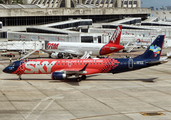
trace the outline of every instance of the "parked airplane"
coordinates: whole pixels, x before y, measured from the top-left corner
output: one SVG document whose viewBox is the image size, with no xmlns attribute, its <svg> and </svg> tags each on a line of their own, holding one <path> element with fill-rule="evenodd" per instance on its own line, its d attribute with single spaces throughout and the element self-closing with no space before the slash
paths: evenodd
<svg viewBox="0 0 171 120">
<path fill-rule="evenodd" d="M 50 42 L 46 43 L 46 50 L 41 50 L 48 53 L 49 53 L 52 58 L 63 58 L 75 56 L 83 56 L 85 52 L 90 52 L 91 50 L 91 55 L 96 56 L 105 55 L 110 53 L 119 51 L 119 50 L 123 49 L 123 46 L 119 45 L 120 43 L 121 34 L 122 30 L 122 26 L 118 26 L 110 40 L 109 43 L 105 44 L 86 43 L 82 43 L 68 42 Z"/>
<path fill-rule="evenodd" d="M 135 48 L 142 48 L 140 47 L 147 48 L 152 42 L 152 40 L 145 40 L 137 39 L 137 40 L 133 42 L 129 41 L 126 46 L 124 46 L 125 49 L 122 51 L 126 52 L 130 52 Z M 130 48 L 127 50 L 126 49 L 126 48 Z M 130 44 L 131 44 L 131 45 L 130 46 Z"/>
<path fill-rule="evenodd" d="M 112 74 L 123 72 L 135 70 L 161 64 L 167 62 L 163 60 L 161 62 L 160 58 L 164 41 L 164 35 L 159 35 L 156 39 L 148 48 L 143 54 L 134 58 L 115 58 L 95 59 L 50 59 L 24 60 L 16 61 L 11 64 L 4 69 L 3 72 L 8 73 L 16 74 L 20 76 L 23 74 L 51 74 L 53 80 L 62 80 L 66 79 L 71 76 L 75 75 L 77 80 L 78 81 L 85 80 L 87 75 L 99 73 L 114 73 Z"/>
</svg>

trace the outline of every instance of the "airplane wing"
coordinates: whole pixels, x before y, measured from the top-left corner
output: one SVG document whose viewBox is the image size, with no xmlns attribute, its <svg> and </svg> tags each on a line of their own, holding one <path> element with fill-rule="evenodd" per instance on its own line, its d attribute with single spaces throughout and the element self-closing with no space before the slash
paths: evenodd
<svg viewBox="0 0 171 120">
<path fill-rule="evenodd" d="M 60 72 L 65 73 L 65 74 L 70 76 L 73 75 L 85 75 L 99 73 L 99 70 L 95 69 L 86 69 L 88 65 L 88 63 L 83 67 L 85 68 L 79 69 L 76 68 L 72 69 L 74 68 L 68 69 L 64 69 L 57 71 L 53 71 L 56 72 Z"/>
<path fill-rule="evenodd" d="M 62 51 L 58 50 L 44 50 L 42 49 L 43 52 L 50 53 L 57 53 L 55 52 L 59 53 L 70 54 L 80 56 L 84 54 L 81 52 L 70 50 L 66 50 Z"/>
</svg>

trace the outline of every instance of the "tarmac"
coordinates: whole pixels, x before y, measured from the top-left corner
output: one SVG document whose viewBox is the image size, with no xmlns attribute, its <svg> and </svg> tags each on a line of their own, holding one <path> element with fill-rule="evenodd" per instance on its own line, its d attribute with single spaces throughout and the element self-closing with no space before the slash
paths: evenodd
<svg viewBox="0 0 171 120">
<path fill-rule="evenodd" d="M 73 78 L 64 81 L 56 80 L 51 80 L 51 75 L 22 75 L 22 80 L 18 80 L 18 76 L 10 74 L 3 73 L 2 70 L 9 64 L 9 60 L 1 60 L 0 63 L 0 120 L 170 120 L 171 118 L 171 59 L 168 59 L 167 63 L 161 65 L 143 69 L 135 71 L 116 74 L 106 73 L 108 74 L 97 74 L 88 76 L 87 79 L 80 82 L 75 82 L 75 79 Z"/>
</svg>

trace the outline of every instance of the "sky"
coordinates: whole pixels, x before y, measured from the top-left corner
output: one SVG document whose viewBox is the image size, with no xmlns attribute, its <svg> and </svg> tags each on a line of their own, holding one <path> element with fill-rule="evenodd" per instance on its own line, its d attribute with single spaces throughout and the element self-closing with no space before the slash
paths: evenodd
<svg viewBox="0 0 171 120">
<path fill-rule="evenodd" d="M 141 0 L 142 3 L 141 4 L 142 7 L 149 7 L 154 6 L 156 8 L 161 8 L 163 6 L 169 6 L 167 5 L 171 6 L 171 0 Z"/>
</svg>

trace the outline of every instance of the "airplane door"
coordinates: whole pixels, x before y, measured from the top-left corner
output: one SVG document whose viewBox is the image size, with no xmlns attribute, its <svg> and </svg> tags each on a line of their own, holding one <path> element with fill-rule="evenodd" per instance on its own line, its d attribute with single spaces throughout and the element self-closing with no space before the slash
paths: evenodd
<svg viewBox="0 0 171 120">
<path fill-rule="evenodd" d="M 133 59 L 129 59 L 128 62 L 128 68 L 132 69 L 133 67 Z"/>
</svg>

